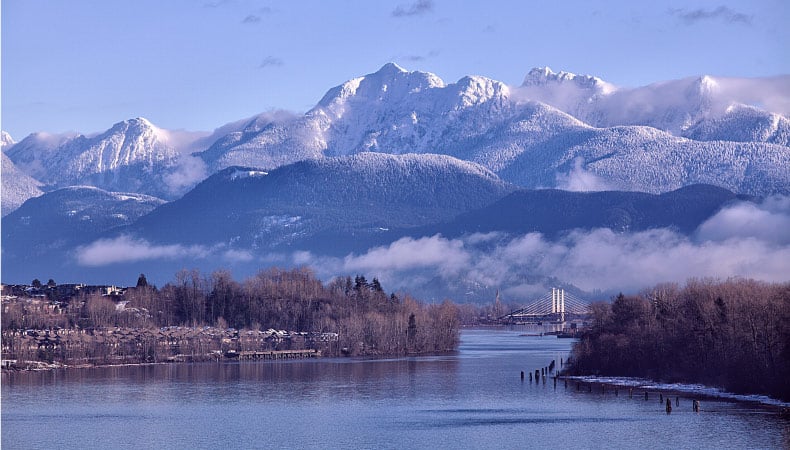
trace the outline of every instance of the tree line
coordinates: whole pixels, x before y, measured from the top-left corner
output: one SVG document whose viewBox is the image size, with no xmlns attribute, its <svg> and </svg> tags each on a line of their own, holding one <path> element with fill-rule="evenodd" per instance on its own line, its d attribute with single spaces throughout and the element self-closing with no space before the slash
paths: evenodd
<svg viewBox="0 0 790 450">
<path fill-rule="evenodd" d="M 670 382 L 690 382 L 718 386 L 735 393 L 760 393 L 790 402 L 790 287 L 790 283 L 772 284 L 746 279 L 719 281 L 693 279 L 682 287 L 676 284 L 662 284 L 633 296 L 618 295 L 612 302 L 599 302 L 591 305 L 592 318 L 590 326 L 573 348 L 569 373 L 643 377 Z"/>
<path fill-rule="evenodd" d="M 2 320 L 3 334 L 13 339 L 12 330 L 59 328 L 78 328 L 84 330 L 101 330 L 110 327 L 149 329 L 178 326 L 194 328 L 211 326 L 219 329 L 256 330 L 272 329 L 315 333 L 337 333 L 337 341 L 320 349 L 326 354 L 365 355 L 398 355 L 454 351 L 458 347 L 460 326 L 457 306 L 448 300 L 438 304 L 426 304 L 408 295 L 386 293 L 377 278 L 369 282 L 363 275 L 337 278 L 324 285 L 308 267 L 288 270 L 273 268 L 264 270 L 242 281 L 235 280 L 228 271 L 220 270 L 206 276 L 195 270 L 183 270 L 177 273 L 174 280 L 159 289 L 148 284 L 142 274 L 135 288 L 129 288 L 123 296 L 115 299 L 97 294 L 81 295 L 71 299 L 56 312 L 49 308 L 33 308 L 21 302 L 6 305 Z M 119 299 L 125 304 L 119 308 Z"/>
</svg>

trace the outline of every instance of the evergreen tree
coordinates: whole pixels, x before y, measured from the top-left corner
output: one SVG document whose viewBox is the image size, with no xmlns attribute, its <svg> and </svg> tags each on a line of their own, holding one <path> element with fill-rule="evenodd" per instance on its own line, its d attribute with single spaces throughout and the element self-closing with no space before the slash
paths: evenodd
<svg viewBox="0 0 790 450">
<path fill-rule="evenodd" d="M 358 292 L 360 292 L 363 288 L 367 288 L 368 284 L 366 278 L 362 275 L 357 275 L 355 278 L 355 283 L 354 290 Z"/>
<path fill-rule="evenodd" d="M 148 283 L 146 278 L 144 274 L 141 273 L 139 277 L 138 278 L 136 286 L 139 287 L 143 287 L 148 286 Z"/>
<path fill-rule="evenodd" d="M 407 351 L 414 351 L 415 344 L 416 338 L 417 327 L 416 322 L 416 318 L 414 313 L 411 313 L 408 318 L 407 339 Z"/>
<path fill-rule="evenodd" d="M 383 289 L 378 279 L 374 277 L 372 283 L 372 289 L 376 292 L 383 292 Z"/>
</svg>

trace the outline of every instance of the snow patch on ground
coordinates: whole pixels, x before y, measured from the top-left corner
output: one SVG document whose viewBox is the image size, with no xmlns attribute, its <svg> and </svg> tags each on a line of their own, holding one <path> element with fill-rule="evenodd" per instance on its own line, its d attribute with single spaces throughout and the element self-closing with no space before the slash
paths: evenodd
<svg viewBox="0 0 790 450">
<path fill-rule="evenodd" d="M 249 170 L 236 170 L 230 175 L 230 179 L 233 180 L 248 178 L 253 177 L 259 177 L 268 175 L 268 172 L 263 171 Z"/>
<path fill-rule="evenodd" d="M 579 376 L 567 376 L 566 379 L 598 384 L 606 384 L 646 390 L 679 392 L 685 394 L 689 394 L 737 401 L 752 402 L 782 407 L 790 407 L 790 402 L 784 402 L 780 400 L 761 395 L 756 395 L 736 394 L 714 387 L 698 384 L 674 383 L 662 383 L 652 380 L 640 378 L 626 377 Z"/>
</svg>

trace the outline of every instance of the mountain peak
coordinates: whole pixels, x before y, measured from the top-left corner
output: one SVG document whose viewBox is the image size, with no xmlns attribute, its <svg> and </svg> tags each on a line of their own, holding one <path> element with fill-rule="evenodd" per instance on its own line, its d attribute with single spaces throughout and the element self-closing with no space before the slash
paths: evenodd
<svg viewBox="0 0 790 450">
<path fill-rule="evenodd" d="M 124 139 L 130 139 L 137 140 L 142 139 L 146 141 L 161 143 L 165 145 L 169 145 L 169 132 L 159 128 L 143 117 L 138 117 L 130 119 L 124 120 L 115 124 L 108 130 L 97 138 L 100 140 L 113 136 L 124 136 Z"/>
<path fill-rule="evenodd" d="M 510 94 L 510 90 L 504 83 L 488 78 L 480 76 L 465 76 L 459 80 L 456 84 L 461 100 L 461 104 L 465 107 L 480 103 L 496 98 L 507 98 Z"/>
<path fill-rule="evenodd" d="M 137 118 L 128 119 L 114 124 L 111 128 L 112 131 L 121 130 L 157 130 L 157 127 L 153 125 L 150 121 L 142 117 L 135 117 Z"/>
<path fill-rule="evenodd" d="M 703 75 L 698 78 L 695 83 L 700 93 L 710 93 L 718 88 L 719 84 L 715 78 L 708 75 Z"/>
<path fill-rule="evenodd" d="M 531 69 L 527 75 L 527 78 L 532 79 L 546 79 L 555 74 L 550 67 L 546 66 L 541 67 L 536 67 Z M 526 78 L 525 81 L 526 83 Z"/>
<path fill-rule="evenodd" d="M 375 73 L 352 79 L 329 90 L 311 112 L 321 112 L 325 113 L 330 111 L 337 116 L 343 116 L 345 109 L 345 105 L 349 100 L 367 102 L 383 102 L 386 98 L 396 103 L 404 101 L 410 95 L 434 87 L 444 87 L 444 82 L 437 76 L 431 73 L 415 71 L 410 72 L 394 63 L 387 63 Z"/>
<path fill-rule="evenodd" d="M 386 75 L 390 75 L 403 73 L 407 73 L 408 71 L 397 64 L 393 62 L 388 62 L 379 69 L 375 74 Z"/>
<path fill-rule="evenodd" d="M 522 86 L 542 86 L 550 84 L 558 84 L 571 83 L 580 88 L 598 90 L 603 93 L 607 93 L 615 90 L 614 86 L 597 77 L 588 75 L 579 75 L 566 71 L 555 72 L 547 66 L 535 68 L 530 70 L 523 81 Z"/>
<path fill-rule="evenodd" d="M 15 144 L 15 142 L 11 135 L 5 131 L 0 131 L 0 149 L 3 149 L 8 146 Z"/>
</svg>

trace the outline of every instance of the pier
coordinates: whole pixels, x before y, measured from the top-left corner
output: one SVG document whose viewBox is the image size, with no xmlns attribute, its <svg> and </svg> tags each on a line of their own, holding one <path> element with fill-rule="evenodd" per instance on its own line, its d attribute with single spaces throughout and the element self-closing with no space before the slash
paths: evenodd
<svg viewBox="0 0 790 450">
<path fill-rule="evenodd" d="M 313 349 L 307 349 L 307 350 L 259 351 L 228 352 L 224 355 L 228 358 L 236 358 L 240 360 L 274 360 L 295 359 L 312 358 L 320 356 L 320 351 Z"/>
</svg>

